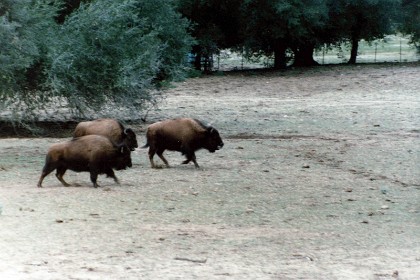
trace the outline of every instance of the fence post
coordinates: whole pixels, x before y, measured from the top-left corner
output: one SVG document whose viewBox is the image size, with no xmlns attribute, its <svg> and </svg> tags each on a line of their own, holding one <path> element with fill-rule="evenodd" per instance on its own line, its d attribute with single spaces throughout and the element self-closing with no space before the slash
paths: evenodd
<svg viewBox="0 0 420 280">
<path fill-rule="evenodd" d="M 244 48 L 242 48 L 241 57 L 241 70 L 245 69 L 244 68 Z"/>
<path fill-rule="evenodd" d="M 400 64 L 402 61 L 402 40 L 400 37 Z"/>
<path fill-rule="evenodd" d="M 375 48 L 374 59 L 374 63 L 376 63 L 377 51 L 377 46 L 378 44 L 379 43 L 375 42 Z"/>
</svg>

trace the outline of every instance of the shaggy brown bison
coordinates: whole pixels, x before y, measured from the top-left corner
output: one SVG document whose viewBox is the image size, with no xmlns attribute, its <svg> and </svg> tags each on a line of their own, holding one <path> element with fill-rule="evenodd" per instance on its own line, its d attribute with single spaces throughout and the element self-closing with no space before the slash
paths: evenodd
<svg viewBox="0 0 420 280">
<path fill-rule="evenodd" d="M 92 135 L 92 134 L 105 136 L 115 143 L 118 144 L 125 143 L 133 152 L 138 146 L 136 136 L 133 130 L 129 128 L 125 128 L 120 122 L 114 119 L 97 119 L 97 120 L 81 122 L 77 125 L 73 134 L 74 138 L 86 135 Z"/>
<path fill-rule="evenodd" d="M 149 126 L 146 133 L 147 143 L 142 147 L 144 148 L 149 147 L 149 157 L 152 168 L 156 167 L 153 160 L 155 153 L 161 158 L 165 165 L 169 167 L 168 162 L 163 155 L 164 150 L 169 150 L 178 151 L 185 155 L 187 159 L 182 164 L 186 164 L 192 161 L 198 169 L 199 167 L 196 160 L 195 151 L 203 148 L 212 153 L 222 148 L 224 144 L 217 130 L 209 125 L 205 125 L 201 122 L 195 119 L 187 118 L 178 118 L 154 123 Z"/>
<path fill-rule="evenodd" d="M 55 144 L 50 147 L 46 157 L 46 160 L 37 186 L 42 188 L 42 182 L 45 177 L 56 169 L 56 177 L 65 187 L 70 185 L 64 181 L 63 176 L 67 169 L 78 172 L 86 171 L 90 173 L 91 180 L 95 188 L 99 186 L 96 181 L 99 174 L 105 174 L 109 177 L 114 178 L 115 182 L 120 183 L 114 173 L 113 168 L 117 170 L 125 169 L 132 166 L 130 149 L 124 144 L 118 145 L 114 144 L 106 137 L 99 135 L 87 135 L 64 142 Z"/>
</svg>

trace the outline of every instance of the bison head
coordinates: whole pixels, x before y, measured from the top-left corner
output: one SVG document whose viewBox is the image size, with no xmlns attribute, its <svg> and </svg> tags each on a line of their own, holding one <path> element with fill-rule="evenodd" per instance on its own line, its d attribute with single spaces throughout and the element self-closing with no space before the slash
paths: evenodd
<svg viewBox="0 0 420 280">
<path fill-rule="evenodd" d="M 224 145 L 224 144 L 220 136 L 218 131 L 214 128 L 210 126 L 208 127 L 207 128 L 207 132 L 206 144 L 205 148 L 209 150 L 209 152 L 213 153 L 217 150 L 221 149 Z"/>
<path fill-rule="evenodd" d="M 137 148 L 138 148 L 138 144 L 137 141 L 136 136 L 133 130 L 129 128 L 126 128 L 124 131 L 124 140 L 125 144 L 129 147 L 131 151 L 134 151 L 136 147 Z"/>
<path fill-rule="evenodd" d="M 114 161 L 114 168 L 117 170 L 122 170 L 127 168 L 128 167 L 132 168 L 131 153 L 131 149 L 126 146 L 128 145 L 122 145 L 118 147 L 117 151 L 117 155 Z"/>
</svg>

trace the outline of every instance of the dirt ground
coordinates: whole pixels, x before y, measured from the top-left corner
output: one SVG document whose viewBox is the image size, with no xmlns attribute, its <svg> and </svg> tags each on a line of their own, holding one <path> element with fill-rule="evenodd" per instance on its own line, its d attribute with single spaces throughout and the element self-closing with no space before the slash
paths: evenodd
<svg viewBox="0 0 420 280">
<path fill-rule="evenodd" d="M 65 188 L 52 174 L 44 179 L 44 189 L 36 187 L 47 149 L 53 143 L 66 140 L 62 138 L 0 138 L 0 203 L 2 207 L 0 218 L 0 279 L 341 279 L 420 279 L 420 64 L 385 64 L 357 66 L 334 66 L 282 72 L 241 72 L 190 79 L 165 92 L 166 98 L 159 109 L 149 114 L 149 122 L 183 115 L 198 118 L 213 124 L 219 131 L 225 142 L 224 148 L 212 154 L 204 150 L 197 152 L 197 160 L 202 168 L 197 170 L 192 164 L 181 166 L 181 153 L 165 152 L 172 168 L 150 169 L 146 149 L 137 149 L 133 154 L 133 168 L 117 172 L 121 186 L 102 175 L 98 181 L 102 188 L 93 189 L 88 173 L 67 172 L 65 179 L 75 186 Z M 141 146 L 144 141 L 144 125 L 133 125 Z"/>
</svg>

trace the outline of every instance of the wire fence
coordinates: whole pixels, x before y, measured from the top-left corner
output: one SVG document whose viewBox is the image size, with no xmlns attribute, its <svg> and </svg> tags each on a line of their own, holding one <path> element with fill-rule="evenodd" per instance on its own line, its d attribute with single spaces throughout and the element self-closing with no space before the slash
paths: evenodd
<svg viewBox="0 0 420 280">
<path fill-rule="evenodd" d="M 359 42 L 359 46 L 357 59 L 357 63 L 372 63 L 395 62 L 411 62 L 420 61 L 420 50 L 413 45 L 409 43 L 409 37 L 390 35 L 383 39 L 370 42 L 362 40 Z M 236 70 L 267 68 L 273 66 L 273 59 L 268 57 L 262 58 L 258 61 L 248 61 L 239 53 L 232 52 L 229 50 L 223 50 L 220 54 L 214 57 L 214 69 L 219 71 Z M 315 61 L 322 65 L 329 64 L 335 64 L 346 63 L 350 58 L 350 46 L 346 43 L 339 46 L 332 48 L 325 46 L 315 51 L 313 56 Z"/>
<path fill-rule="evenodd" d="M 409 44 L 409 38 L 393 35 L 389 35 L 383 39 L 370 42 L 362 40 L 359 42 L 359 46 L 357 60 L 358 63 L 371 63 L 394 62 L 411 62 L 420 60 L 420 55 L 415 46 Z M 344 44 L 334 49 L 329 49 L 325 46 L 321 50 L 317 50 L 314 55 L 314 59 L 321 64 L 329 64 L 344 63 L 348 61 L 350 57 L 350 47 Z"/>
</svg>

